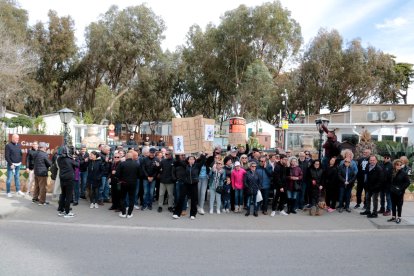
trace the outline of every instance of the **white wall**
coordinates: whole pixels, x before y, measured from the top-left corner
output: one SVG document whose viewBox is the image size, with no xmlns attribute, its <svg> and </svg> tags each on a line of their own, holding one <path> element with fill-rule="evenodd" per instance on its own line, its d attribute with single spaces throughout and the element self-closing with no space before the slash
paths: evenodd
<svg viewBox="0 0 414 276">
<path fill-rule="evenodd" d="M 270 134 L 271 136 L 271 148 L 274 148 L 275 146 L 275 127 L 272 125 L 261 120 L 256 121 L 252 122 L 246 124 L 246 137 L 248 137 L 248 131 L 250 127 L 252 130 L 252 132 L 256 132 L 256 129 L 262 129 L 261 133 L 262 132 L 266 132 Z"/>
</svg>

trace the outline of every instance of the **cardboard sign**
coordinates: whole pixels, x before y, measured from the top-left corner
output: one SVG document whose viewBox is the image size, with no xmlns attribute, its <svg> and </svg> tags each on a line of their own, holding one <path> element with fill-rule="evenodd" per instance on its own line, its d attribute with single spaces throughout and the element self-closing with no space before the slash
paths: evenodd
<svg viewBox="0 0 414 276">
<path fill-rule="evenodd" d="M 206 119 L 201 115 L 195 117 L 181 118 L 172 118 L 172 137 L 182 137 L 184 153 L 186 154 L 202 152 L 212 152 L 214 136 L 212 141 L 210 137 L 206 137 L 206 125 L 213 125 L 213 134 L 214 132 L 214 128 L 215 120 L 211 119 Z M 178 146 L 178 140 L 173 140 L 177 142 L 175 142 L 174 149 Z M 210 133 L 211 131 L 211 127 L 208 127 Z"/>
</svg>

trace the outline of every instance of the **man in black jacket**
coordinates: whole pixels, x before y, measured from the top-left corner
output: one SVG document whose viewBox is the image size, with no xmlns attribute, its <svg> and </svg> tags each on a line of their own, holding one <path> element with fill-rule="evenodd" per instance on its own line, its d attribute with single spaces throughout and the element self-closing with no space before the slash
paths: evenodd
<svg viewBox="0 0 414 276">
<path fill-rule="evenodd" d="M 155 177 L 157 176 L 159 168 L 159 161 L 155 157 L 156 148 L 151 148 L 149 152 L 149 156 L 143 159 L 143 161 L 141 165 L 142 169 L 143 176 L 144 196 L 144 203 L 142 209 L 143 211 L 147 208 L 152 211 L 152 204 L 154 196 L 155 183 L 156 183 Z"/>
<path fill-rule="evenodd" d="M 384 176 L 382 168 L 378 164 L 377 158 L 374 154 L 369 157 L 369 164 L 367 178 L 366 186 L 367 194 L 367 198 L 366 211 L 359 213 L 362 215 L 366 215 L 370 218 L 377 218 L 378 202 L 378 198 Z M 373 201 L 373 208 L 371 214 L 371 198 Z"/>
<path fill-rule="evenodd" d="M 133 152 L 128 152 L 126 156 L 126 161 L 120 163 L 116 171 L 116 177 L 117 177 L 121 187 L 121 213 L 118 215 L 123 218 L 129 218 L 133 217 L 134 201 L 136 186 L 138 178 L 139 178 L 140 170 L 139 164 L 133 159 Z M 123 200 L 128 193 L 128 213 L 126 213 L 125 201 Z"/>
<path fill-rule="evenodd" d="M 174 199 L 173 194 L 174 187 L 173 174 L 172 176 L 173 163 L 172 152 L 168 150 L 165 154 L 165 158 L 160 162 L 160 189 L 158 203 L 158 212 L 162 212 L 162 208 L 164 201 L 164 195 L 166 190 L 167 190 L 168 196 L 168 209 L 171 213 L 173 210 L 173 203 Z"/>
<path fill-rule="evenodd" d="M 73 154 L 73 150 L 66 146 L 62 146 L 62 154 L 57 158 L 57 162 L 59 169 L 59 176 L 61 188 L 62 192 L 59 199 L 58 215 L 63 217 L 68 218 L 74 217 L 74 214 L 70 210 L 70 203 L 73 197 L 74 182 L 75 176 L 75 167 L 79 164 L 75 160 L 75 158 Z"/>
<path fill-rule="evenodd" d="M 6 183 L 7 197 L 12 197 L 11 192 L 11 181 L 14 175 L 14 180 L 16 188 L 16 195 L 25 195 L 20 189 L 20 168 L 22 161 L 22 153 L 21 146 L 19 143 L 19 135 L 13 133 L 12 137 L 12 141 L 6 145 L 5 150 L 5 158 L 7 162 L 7 178 Z"/>
<path fill-rule="evenodd" d="M 46 153 L 47 147 L 46 143 L 40 141 L 39 146 L 39 150 L 35 157 L 34 164 L 35 186 L 32 202 L 38 202 L 39 207 L 40 206 L 49 204 L 46 201 L 46 192 L 48 173 L 49 168 L 52 164 L 48 157 L 48 154 Z"/>
<path fill-rule="evenodd" d="M 383 159 L 384 157 L 384 160 L 381 165 L 384 175 L 384 180 L 382 184 L 383 184 L 380 191 L 380 209 L 379 213 L 383 213 L 384 216 L 388 216 L 391 215 L 391 199 L 390 188 L 392 180 L 393 166 L 392 162 L 391 161 L 391 156 L 388 154 L 384 154 Z M 385 205 L 385 200 L 387 204 Z"/>
<path fill-rule="evenodd" d="M 31 149 L 28 152 L 26 158 L 26 171 L 29 175 L 29 177 L 27 181 L 27 195 L 29 195 L 30 194 L 32 185 L 34 181 L 34 160 L 38 150 L 38 143 L 37 141 L 33 141 Z"/>
<path fill-rule="evenodd" d="M 362 157 L 358 159 L 358 165 L 357 182 L 357 186 L 356 197 L 357 203 L 354 208 L 356 209 L 359 208 L 362 201 L 362 191 L 365 190 L 365 193 L 364 208 L 366 207 L 366 203 L 367 193 L 366 186 L 367 178 L 369 163 L 369 157 L 371 153 L 371 149 L 366 149 L 363 151 L 363 155 Z"/>
<path fill-rule="evenodd" d="M 109 186 L 108 179 L 110 175 L 110 161 L 111 163 L 110 154 L 110 147 L 107 145 L 102 145 L 100 154 L 100 158 L 102 163 L 102 172 L 101 185 L 99 189 L 99 198 L 98 205 L 103 205 L 103 202 L 110 202 L 109 195 Z"/>
</svg>

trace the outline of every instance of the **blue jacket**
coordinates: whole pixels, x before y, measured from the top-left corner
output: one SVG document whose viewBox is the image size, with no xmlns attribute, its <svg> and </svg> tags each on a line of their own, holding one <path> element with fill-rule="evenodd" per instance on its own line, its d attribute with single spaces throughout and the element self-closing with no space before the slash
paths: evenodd
<svg viewBox="0 0 414 276">
<path fill-rule="evenodd" d="M 269 164 L 267 164 L 266 167 L 257 166 L 256 170 L 259 176 L 261 181 L 262 189 L 269 189 L 270 187 L 272 174 L 273 174 L 272 166 Z"/>
</svg>

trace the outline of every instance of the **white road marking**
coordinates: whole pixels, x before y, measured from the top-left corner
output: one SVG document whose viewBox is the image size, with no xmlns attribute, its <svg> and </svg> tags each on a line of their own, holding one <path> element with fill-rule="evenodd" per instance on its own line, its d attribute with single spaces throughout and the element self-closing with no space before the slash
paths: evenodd
<svg viewBox="0 0 414 276">
<path fill-rule="evenodd" d="M 178 232 L 211 233 L 245 233 L 277 234 L 281 233 L 286 234 L 298 234 L 321 233 L 370 233 L 404 231 L 414 231 L 411 229 L 342 229 L 303 229 L 299 230 L 295 229 L 263 229 L 265 230 L 257 229 L 225 229 L 203 228 L 189 228 L 167 227 L 136 226 L 120 225 L 104 225 L 94 224 L 53 222 L 24 220 L 5 220 L 2 222 L 7 223 L 27 224 L 36 225 L 57 226 L 66 227 L 81 227 L 88 228 L 111 229 L 137 230 L 146 231 Z"/>
</svg>

